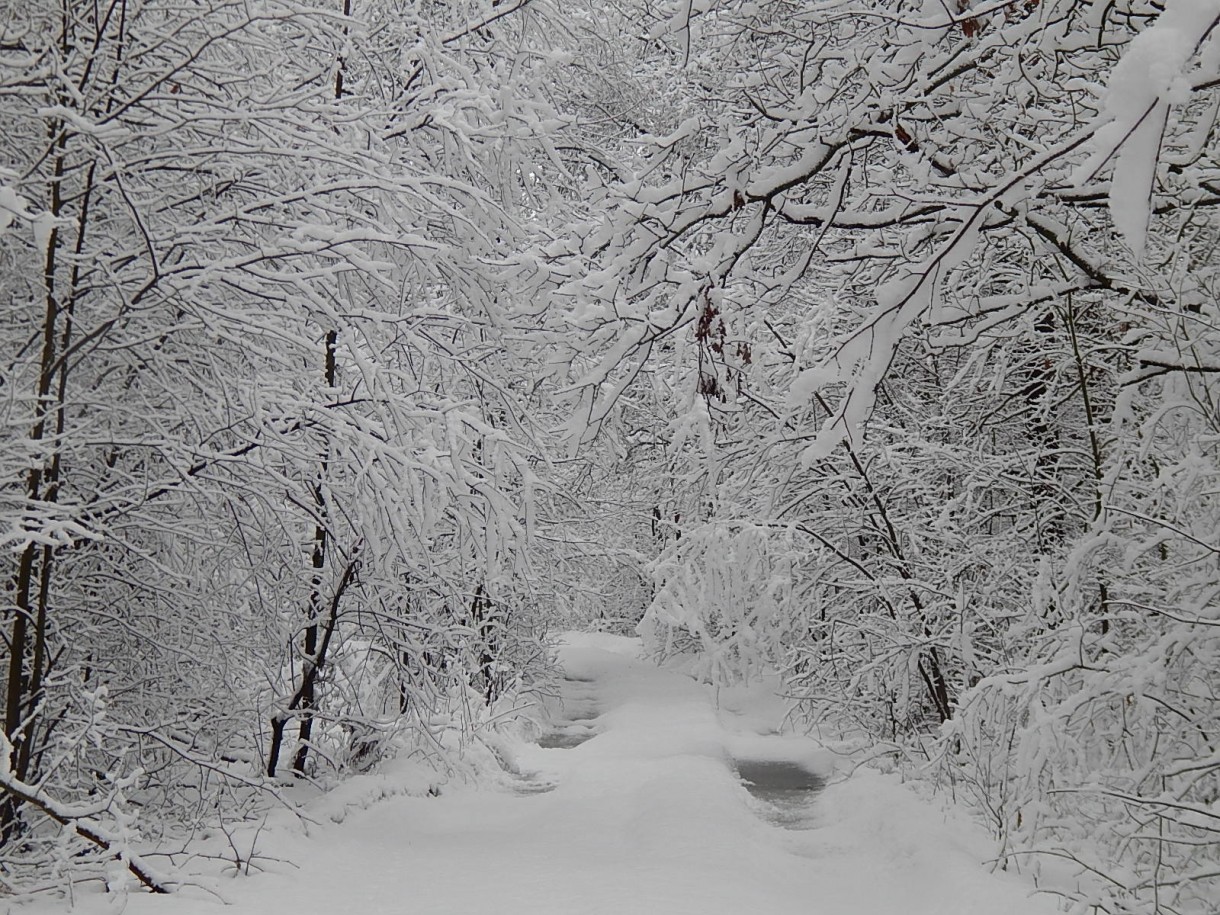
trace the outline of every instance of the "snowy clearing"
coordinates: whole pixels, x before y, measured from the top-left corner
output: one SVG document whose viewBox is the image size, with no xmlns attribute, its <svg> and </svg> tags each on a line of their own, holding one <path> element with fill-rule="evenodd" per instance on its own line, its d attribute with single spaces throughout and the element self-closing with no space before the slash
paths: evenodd
<svg viewBox="0 0 1220 915">
<path fill-rule="evenodd" d="M 166 898 L 132 893 L 124 902 L 131 915 L 262 915 L 348 912 L 371 913 L 616 913 L 852 913 L 856 915 L 1048 915 L 1058 908 L 1017 876 L 990 873 L 982 863 L 993 846 L 977 828 L 919 799 L 892 777 L 862 769 L 785 813 L 749 794 L 734 769 L 734 761 L 781 761 L 831 777 L 834 758 L 810 739 L 774 734 L 783 708 L 761 688 L 716 692 L 683 675 L 637 659 L 638 641 L 617 636 L 572 634 L 560 652 L 567 678 L 554 707 L 552 736 L 593 736 L 586 740 L 542 740 L 567 745 L 550 748 L 514 740 L 499 748 L 509 767 L 522 775 L 501 784 L 446 785 L 440 797 L 391 796 L 343 816 L 334 796 L 319 799 L 314 814 L 332 819 L 307 837 L 298 829 L 272 828 L 259 841 L 261 875 L 214 884 L 229 905 L 195 887 Z M 123 900 L 94 892 L 77 893 L 77 912 L 116 912 Z M 30 915 L 62 911 L 63 903 L 42 902 L 22 908 Z"/>
</svg>

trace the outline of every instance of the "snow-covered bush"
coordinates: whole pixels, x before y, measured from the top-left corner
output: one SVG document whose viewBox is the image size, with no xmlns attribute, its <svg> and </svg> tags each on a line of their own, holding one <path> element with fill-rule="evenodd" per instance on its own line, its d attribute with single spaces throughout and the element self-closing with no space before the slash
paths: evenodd
<svg viewBox="0 0 1220 915">
<path fill-rule="evenodd" d="M 659 659 L 692 651 L 696 656 L 695 674 L 712 682 L 732 682 L 772 670 L 784 653 L 784 638 L 797 623 L 792 618 L 794 571 L 799 562 L 801 536 L 794 530 L 740 522 L 711 521 L 686 529 L 650 567 L 656 583 L 654 597 L 638 627 L 646 649 Z"/>
</svg>

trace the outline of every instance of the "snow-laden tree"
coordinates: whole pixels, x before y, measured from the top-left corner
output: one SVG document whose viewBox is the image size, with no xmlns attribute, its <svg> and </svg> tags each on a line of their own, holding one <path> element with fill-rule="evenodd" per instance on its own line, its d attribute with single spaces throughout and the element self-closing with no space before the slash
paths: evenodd
<svg viewBox="0 0 1220 915">
<path fill-rule="evenodd" d="M 420 713 L 451 704 L 456 720 L 516 689 L 542 658 L 527 589 L 521 587 L 533 495 L 540 487 L 529 409 L 532 366 L 513 357 L 506 309 L 515 292 L 507 256 L 525 221 L 544 213 L 555 188 L 542 179 L 555 120 L 540 88 L 548 77 L 547 14 L 543 5 L 448 4 L 212 2 L 188 5 L 116 0 L 108 3 L 7 4 L 0 39 L 4 204 L 0 475 L 4 589 L 5 762 L 0 827 L 10 860 L 72 859 L 78 845 L 55 839 L 61 825 L 105 856 L 122 853 L 141 882 L 163 889 L 172 884 L 130 851 L 138 827 L 147 836 L 199 815 L 223 796 L 239 806 L 274 774 L 367 765 L 401 724 L 437 719 Z"/>
<path fill-rule="evenodd" d="M 1215 599 L 1215 352 L 1220 10 L 1213 1 L 1117 2 L 806 4 L 712 1 L 641 6 L 619 53 L 637 63 L 617 110 L 599 97 L 593 111 L 636 111 L 630 136 L 621 115 L 608 119 L 609 165 L 593 163 L 574 227 L 544 250 L 553 317 L 580 332 L 556 370 L 570 388 L 574 437 L 591 438 L 658 376 L 673 384 L 678 407 L 665 437 L 696 441 L 704 510 L 657 565 L 659 598 L 645 622 L 695 636 L 719 658 L 786 660 L 811 716 L 852 720 L 874 736 L 909 744 L 940 728 L 939 759 L 944 777 L 971 787 L 1021 867 L 1068 855 L 1095 876 L 1073 890 L 1077 903 L 1110 911 L 1206 912 L 1215 892 L 1217 759 Z M 783 626 L 723 617 L 727 594 L 765 595 L 779 554 L 791 583 Z"/>
</svg>

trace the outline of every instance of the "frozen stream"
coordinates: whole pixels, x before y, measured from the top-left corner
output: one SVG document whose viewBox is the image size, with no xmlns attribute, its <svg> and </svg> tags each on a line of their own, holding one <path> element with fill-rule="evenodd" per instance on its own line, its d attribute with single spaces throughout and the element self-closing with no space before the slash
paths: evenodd
<svg viewBox="0 0 1220 915">
<path fill-rule="evenodd" d="M 228 878 L 166 898 L 132 894 L 126 902 L 87 888 L 77 890 L 79 912 L 178 915 L 684 915 L 1050 915 L 1057 909 L 1020 877 L 991 873 L 980 863 L 994 852 L 985 834 L 911 794 L 896 778 L 861 769 L 849 779 L 834 778 L 834 757 L 812 740 L 774 734 L 784 711 L 768 688 L 714 691 L 687 676 L 638 660 L 638 642 L 610 636 L 572 635 L 560 656 L 569 678 L 548 705 L 552 727 L 542 735 L 487 735 L 485 749 L 470 749 L 478 779 L 444 785 L 438 798 L 399 793 L 421 770 L 408 758 L 318 800 L 305 826 L 286 815 L 257 832 L 234 833 L 234 848 L 256 848 L 249 877 Z M 29 915 L 64 912 L 62 904 L 26 908 Z"/>
</svg>

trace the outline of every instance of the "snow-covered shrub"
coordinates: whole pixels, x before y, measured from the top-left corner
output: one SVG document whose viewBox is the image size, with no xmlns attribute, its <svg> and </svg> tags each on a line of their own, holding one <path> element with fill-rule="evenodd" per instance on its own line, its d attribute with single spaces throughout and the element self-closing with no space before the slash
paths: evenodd
<svg viewBox="0 0 1220 915">
<path fill-rule="evenodd" d="M 1027 647 L 1011 669 L 994 671 L 965 695 L 955 720 L 944 731 L 945 777 L 971 789 L 975 803 L 991 812 L 992 824 L 1015 866 L 1047 871 L 1046 885 L 1074 898 L 1083 911 L 1208 913 L 1220 894 L 1220 610 L 1220 565 L 1214 539 L 1220 524 L 1220 450 L 1220 390 L 1174 376 L 1150 382 L 1160 407 L 1140 406 L 1133 389 L 1127 392 L 1108 427 L 1107 497 L 1092 524 L 1047 578 L 1056 586 L 1036 599 L 1054 604 L 1054 614 L 1034 614 L 1011 634 Z M 1066 860 L 1081 865 L 1090 877 L 1067 889 L 1048 864 Z"/>
<path fill-rule="evenodd" d="M 801 555 L 800 536 L 794 530 L 739 521 L 711 521 L 686 529 L 650 567 L 656 583 L 655 595 L 638 627 L 647 650 L 661 658 L 692 651 L 696 654 L 696 674 L 713 682 L 731 682 L 752 677 L 773 668 L 784 651 L 783 639 L 794 624 L 792 613 L 794 571 Z"/>
</svg>

